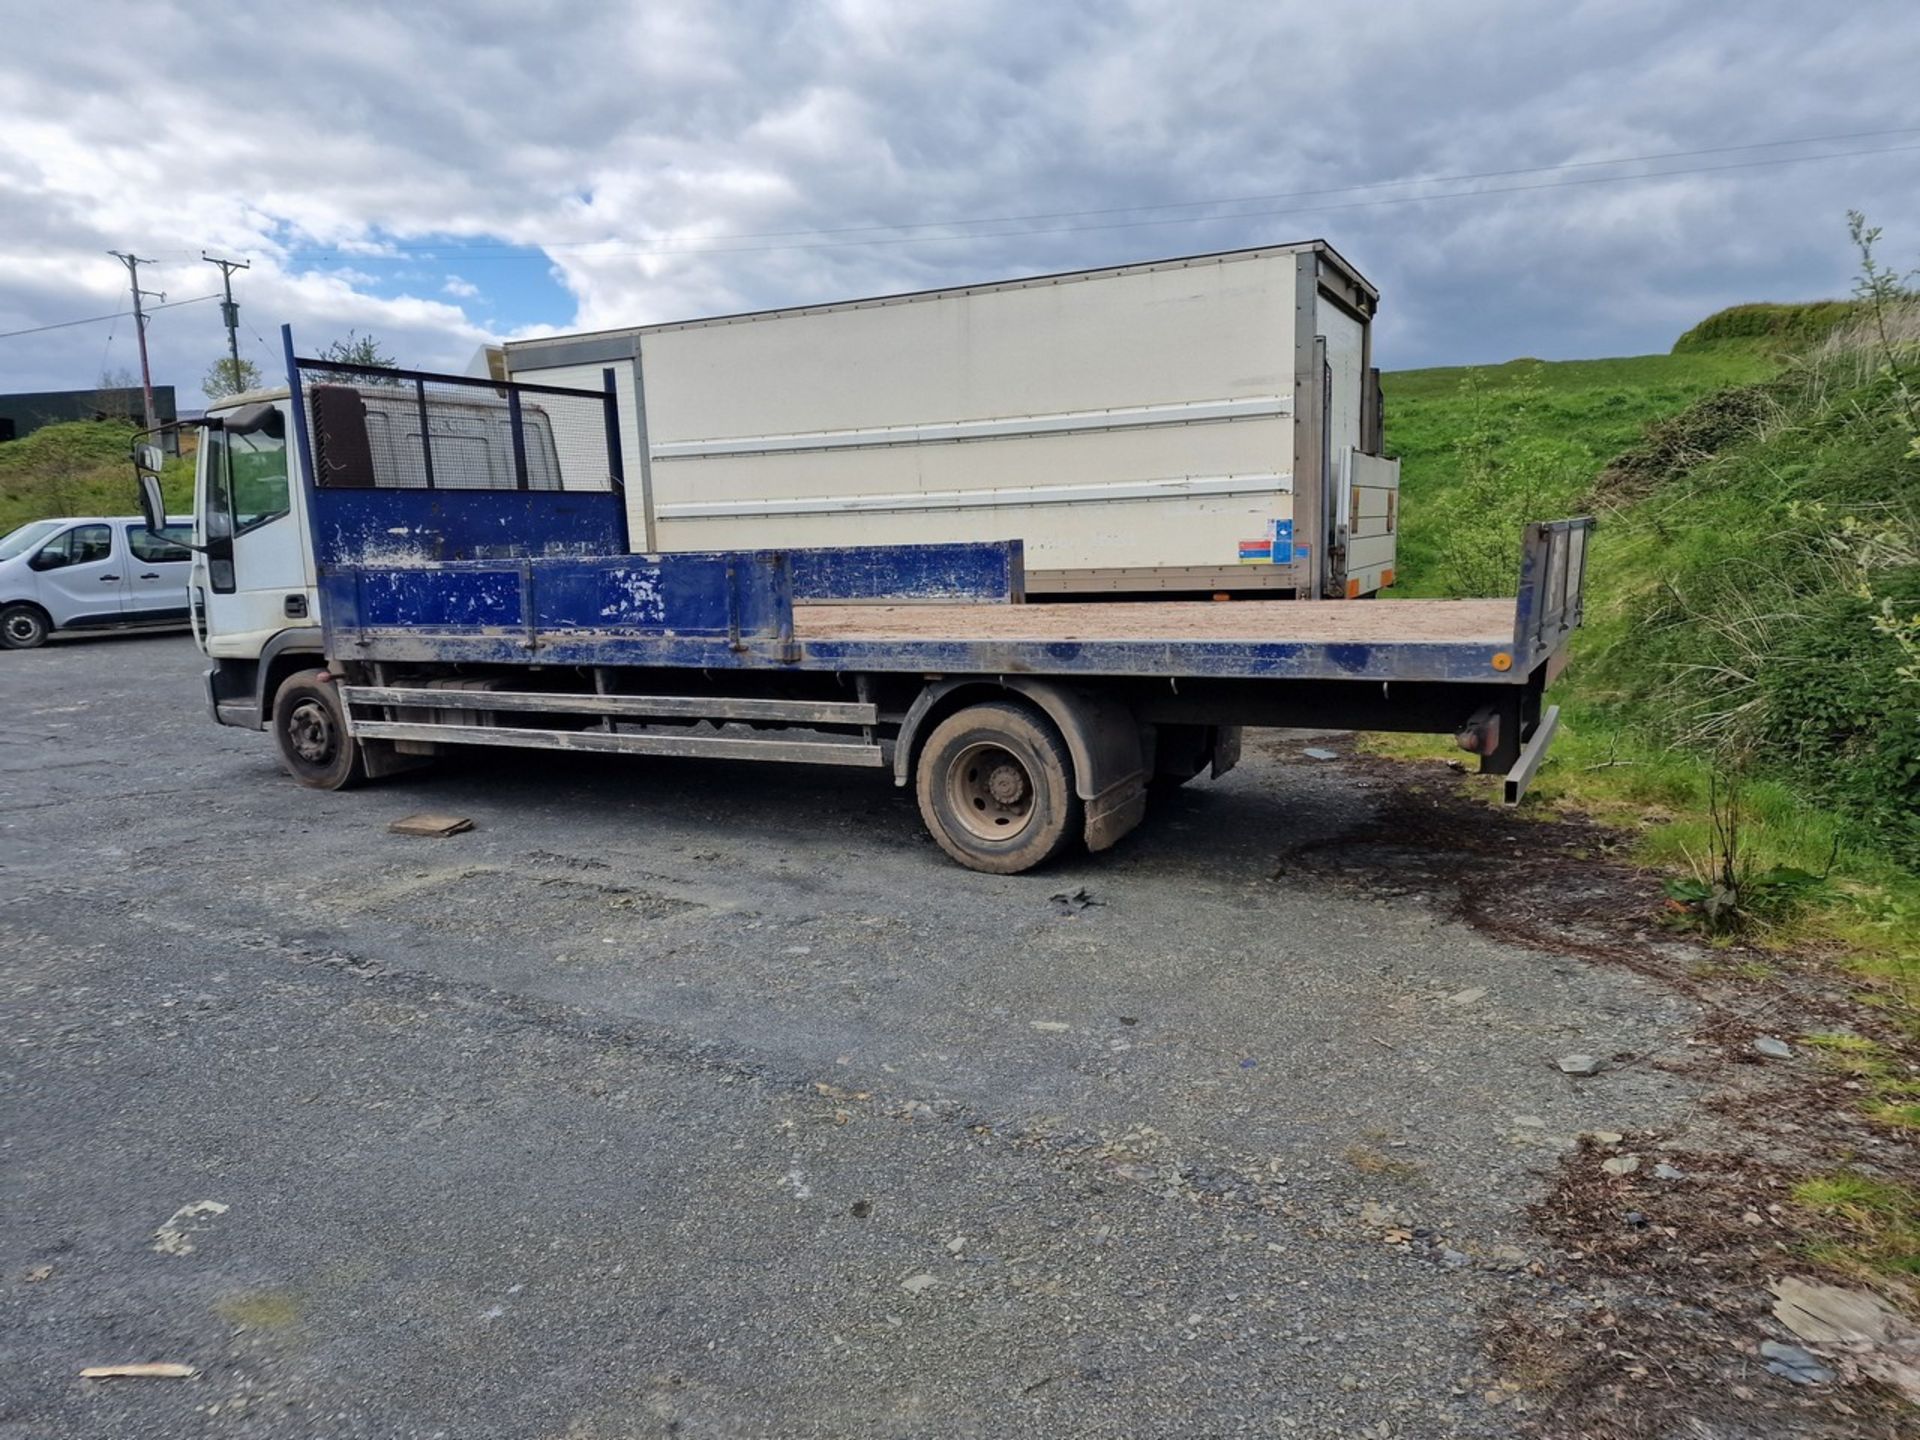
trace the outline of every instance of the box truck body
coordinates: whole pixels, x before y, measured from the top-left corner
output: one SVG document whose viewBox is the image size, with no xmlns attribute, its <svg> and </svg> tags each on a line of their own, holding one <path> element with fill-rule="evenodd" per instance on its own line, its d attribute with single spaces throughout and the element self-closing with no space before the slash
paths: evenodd
<svg viewBox="0 0 1920 1440">
<path fill-rule="evenodd" d="M 1370 339 L 1378 292 L 1326 244 L 1316 241 L 879 298 L 509 343 L 504 364 L 512 380 L 597 389 L 614 370 L 633 545 L 648 552 L 1022 540 L 1029 594 L 1221 593 L 1348 597 L 1372 593 L 1393 580 L 1399 466 L 1381 457 L 1379 392 Z"/>
</svg>

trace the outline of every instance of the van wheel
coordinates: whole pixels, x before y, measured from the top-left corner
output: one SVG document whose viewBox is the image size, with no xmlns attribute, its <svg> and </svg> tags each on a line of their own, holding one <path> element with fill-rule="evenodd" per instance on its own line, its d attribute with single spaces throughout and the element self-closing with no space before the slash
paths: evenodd
<svg viewBox="0 0 1920 1440">
<path fill-rule="evenodd" d="M 277 690 L 273 707 L 273 735 L 283 766 L 298 783 L 309 788 L 337 790 L 353 787 L 367 778 L 360 746 L 347 731 L 344 710 L 334 683 L 321 679 L 321 671 L 302 671 L 289 676 Z"/>
<path fill-rule="evenodd" d="M 47 617 L 35 607 L 24 604 L 14 604 L 0 611 L 0 647 L 15 650 L 36 648 L 46 641 L 50 628 Z"/>
<path fill-rule="evenodd" d="M 1044 716 L 1020 704 L 994 702 L 967 707 L 939 723 L 925 743 L 916 769 L 916 790 L 922 818 L 936 842 L 954 859 L 972 870 L 1000 874 L 1022 873 L 1056 856 L 1082 829 L 1081 804 L 1074 791 L 1071 761 L 1063 740 Z"/>
</svg>

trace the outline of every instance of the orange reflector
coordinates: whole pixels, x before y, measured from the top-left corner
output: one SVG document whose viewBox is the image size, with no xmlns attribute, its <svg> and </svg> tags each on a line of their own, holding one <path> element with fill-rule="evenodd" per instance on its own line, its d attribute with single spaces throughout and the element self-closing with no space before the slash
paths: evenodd
<svg viewBox="0 0 1920 1440">
<path fill-rule="evenodd" d="M 1512 656 L 1507 652 L 1502 651 L 1494 654 L 1491 661 L 1492 667 L 1497 671 L 1505 672 L 1511 668 L 1513 663 Z"/>
<path fill-rule="evenodd" d="M 1229 592 L 1216 592 L 1211 597 L 1214 602 L 1225 602 L 1229 601 L 1233 598 Z"/>
<path fill-rule="evenodd" d="M 1393 584 L 1395 572 L 1390 568 L 1383 570 L 1380 584 L 1382 588 L 1387 588 Z"/>
<path fill-rule="evenodd" d="M 1350 599 L 1357 598 L 1360 592 L 1360 583 L 1358 579 L 1348 579 L 1346 586 L 1346 597 Z"/>
</svg>

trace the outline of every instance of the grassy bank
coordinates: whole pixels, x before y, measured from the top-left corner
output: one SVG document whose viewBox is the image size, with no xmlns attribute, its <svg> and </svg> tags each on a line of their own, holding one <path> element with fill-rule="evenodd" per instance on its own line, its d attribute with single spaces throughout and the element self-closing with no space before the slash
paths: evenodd
<svg viewBox="0 0 1920 1440">
<path fill-rule="evenodd" d="M 1523 359 L 1488 368 L 1437 368 L 1383 375 L 1389 449 L 1403 459 L 1403 512 L 1398 593 L 1413 595 L 1488 594 L 1510 590 L 1518 550 L 1510 558 L 1505 538 L 1528 520 L 1569 514 L 1603 466 L 1640 441 L 1647 427 L 1722 389 L 1763 380 L 1780 363 L 1759 346 L 1735 345 L 1694 353 L 1550 363 Z"/>
<path fill-rule="evenodd" d="M 1556 365 L 1522 361 L 1486 371 L 1422 371 L 1386 376 L 1389 446 L 1406 460 L 1401 591 L 1432 596 L 1510 591 L 1522 521 L 1590 509 L 1602 518 L 1590 557 L 1587 623 L 1553 699 L 1563 707 L 1563 733 L 1535 788 L 1542 803 L 1572 806 L 1638 829 L 1642 859 L 1674 876 L 1681 893 L 1708 894 L 1731 873 L 1746 884 L 1749 915 L 1778 937 L 1841 939 L 1883 984 L 1879 998 L 1920 1017 L 1920 602 L 1920 468 L 1903 368 L 1920 362 L 1920 306 L 1898 296 L 1877 323 L 1857 302 L 1739 307 L 1690 330 L 1670 355 Z M 1725 855 L 1727 815 L 1737 820 L 1736 856 Z"/>
<path fill-rule="evenodd" d="M 127 424 L 110 421 L 80 421 L 47 426 L 0 446 L 0 535 L 32 520 L 67 515 L 131 513 L 137 506 L 129 448 L 134 432 Z M 162 479 L 170 511 L 182 514 L 191 507 L 192 458 L 169 460 Z"/>
</svg>

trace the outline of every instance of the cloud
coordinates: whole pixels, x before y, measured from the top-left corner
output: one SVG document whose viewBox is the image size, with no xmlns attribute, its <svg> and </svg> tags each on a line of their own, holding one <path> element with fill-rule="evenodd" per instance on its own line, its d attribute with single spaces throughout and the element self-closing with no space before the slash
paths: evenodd
<svg viewBox="0 0 1920 1440">
<path fill-rule="evenodd" d="M 142 282 L 184 300 L 219 288 L 200 251 L 251 258 L 236 280 L 246 354 L 275 370 L 282 322 L 316 346 L 351 329 L 374 333 L 403 363 L 459 369 L 489 336 L 622 325 L 1327 235 L 1383 289 L 1378 355 L 1389 366 L 1649 350 L 1719 304 L 1841 292 L 1851 271 L 1841 221 L 1849 205 L 1870 211 L 1901 258 L 1920 256 L 1920 152 L 1752 167 L 1766 158 L 1920 143 L 1920 134 L 1768 151 L 1730 149 L 1763 140 L 1881 130 L 1907 121 L 1920 43 L 1906 0 L 1867 0 L 1836 12 L 1769 0 L 1726 11 L 1674 3 L 1539 8 L 1507 0 L 1441 6 L 1390 0 L 1355 9 L 1105 0 L 939 6 L 860 0 L 796 7 L 773 0 L 553 8 L 487 0 L 450 7 L 261 7 L 127 2 L 106 11 L 86 44 L 52 23 L 13 24 L 0 66 L 0 332 L 122 308 L 127 276 L 108 248 L 152 256 Z M 132 357 L 125 322 L 0 341 L 0 389 L 83 385 Z M 162 310 L 151 329 L 157 380 L 190 387 L 224 343 L 216 305 Z M 1490 176 L 1578 161 L 1712 149 L 1720 153 L 1636 167 Z M 1640 169 L 1738 167 L 1624 184 L 1576 183 Z M 1378 181 L 1466 175 L 1485 179 L 1329 193 Z M 1259 197 L 1234 206 L 1151 209 L 1223 197 Z"/>
</svg>

